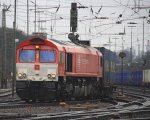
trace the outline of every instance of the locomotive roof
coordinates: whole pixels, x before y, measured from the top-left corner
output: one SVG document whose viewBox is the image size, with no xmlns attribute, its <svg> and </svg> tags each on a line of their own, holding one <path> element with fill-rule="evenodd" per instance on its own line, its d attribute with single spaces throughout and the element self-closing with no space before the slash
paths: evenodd
<svg viewBox="0 0 150 120">
<path fill-rule="evenodd" d="M 89 49 L 93 50 L 97 50 L 96 51 L 98 50 L 94 48 L 86 45 L 80 44 L 76 44 L 70 41 L 64 41 L 58 40 L 60 41 L 53 39 L 49 40 L 48 41 L 52 42 L 57 45 L 65 46 L 69 46 L 80 47 Z"/>
<path fill-rule="evenodd" d="M 62 50 L 63 50 L 64 47 L 68 52 L 71 51 L 69 52 L 74 52 L 74 50 L 75 48 L 82 49 L 82 51 L 79 52 L 82 52 L 83 50 L 83 48 L 85 52 L 89 52 L 95 54 L 96 54 L 97 51 L 100 55 L 101 55 L 99 51 L 96 49 L 92 47 L 80 44 L 76 44 L 70 41 L 64 41 L 52 39 L 48 40 L 50 39 L 44 39 L 39 37 L 35 37 L 33 38 L 32 38 L 28 40 L 25 41 L 18 46 L 18 48 L 21 48 L 28 45 L 39 44 L 51 45 L 56 48 Z"/>
</svg>

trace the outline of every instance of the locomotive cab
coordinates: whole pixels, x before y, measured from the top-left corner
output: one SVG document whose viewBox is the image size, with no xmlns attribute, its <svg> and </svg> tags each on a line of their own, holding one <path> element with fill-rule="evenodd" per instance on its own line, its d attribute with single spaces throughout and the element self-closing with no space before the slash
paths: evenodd
<svg viewBox="0 0 150 120">
<path fill-rule="evenodd" d="M 57 86 L 58 76 L 58 52 L 56 46 L 52 45 L 54 44 L 48 45 L 46 44 L 44 40 L 38 38 L 34 38 L 26 42 L 20 46 L 17 50 L 17 61 L 16 66 L 17 70 L 16 83 L 16 90 L 18 95 L 24 100 L 39 100 L 45 98 L 44 100 L 46 100 L 53 99 L 56 93 L 55 92 Z M 47 95 L 51 94 L 50 95 L 50 96 Z M 50 92 L 49 94 L 47 93 Z"/>
<path fill-rule="evenodd" d="M 24 80 L 41 81 L 56 81 L 58 80 L 57 73 L 56 53 L 56 50 L 50 48 L 50 47 L 35 45 L 36 46 L 31 46 L 25 47 L 19 50 L 19 54 L 17 66 L 17 80 Z M 39 48 L 40 46 L 40 49 L 36 49 Z M 23 67 L 22 65 L 23 62 Z"/>
</svg>

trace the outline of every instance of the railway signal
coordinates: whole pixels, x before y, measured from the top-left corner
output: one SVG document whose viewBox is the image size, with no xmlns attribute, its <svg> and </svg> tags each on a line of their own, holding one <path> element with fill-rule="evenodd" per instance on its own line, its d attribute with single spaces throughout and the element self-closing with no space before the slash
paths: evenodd
<svg viewBox="0 0 150 120">
<path fill-rule="evenodd" d="M 125 56 L 126 58 L 126 53 L 124 52 L 120 52 L 119 55 L 119 57 L 123 59 Z"/>
<path fill-rule="evenodd" d="M 78 14 L 77 7 L 77 3 L 71 3 L 70 17 L 70 32 L 72 32 L 68 34 L 68 37 L 72 42 L 77 43 L 78 43 L 79 40 L 78 39 L 79 35 L 77 33 L 75 36 L 75 32 L 77 32 L 77 26 Z"/>
<path fill-rule="evenodd" d="M 77 22 L 78 14 L 77 7 L 77 3 L 71 3 L 70 17 L 70 31 L 74 33 L 75 32 L 77 32 Z"/>
<path fill-rule="evenodd" d="M 119 56 L 121 59 L 122 68 L 121 66 L 122 70 L 121 68 L 122 74 L 121 77 L 122 75 L 121 80 L 121 93 L 123 96 L 123 58 L 126 57 L 126 53 L 125 52 L 121 52 L 120 51 Z"/>
</svg>

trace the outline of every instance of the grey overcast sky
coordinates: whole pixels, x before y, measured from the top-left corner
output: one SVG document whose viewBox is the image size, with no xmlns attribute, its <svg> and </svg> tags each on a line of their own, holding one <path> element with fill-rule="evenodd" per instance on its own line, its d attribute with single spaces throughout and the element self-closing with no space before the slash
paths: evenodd
<svg viewBox="0 0 150 120">
<path fill-rule="evenodd" d="M 140 46 L 140 50 L 142 50 L 143 38 L 143 19 L 140 17 L 147 16 L 144 20 L 144 30 L 145 52 L 148 44 L 148 40 L 150 40 L 150 24 L 147 23 L 150 19 L 149 15 L 150 7 L 150 0 L 36 0 L 37 10 L 37 21 L 44 21 L 42 22 L 37 22 L 37 31 L 44 32 L 48 33 L 48 38 L 52 38 L 60 40 L 68 40 L 68 34 L 70 31 L 70 8 L 72 2 L 76 2 L 78 6 L 85 6 L 89 8 L 84 8 L 78 9 L 78 30 L 77 32 L 80 36 L 80 40 L 91 40 L 92 46 L 102 46 L 109 47 L 105 45 L 107 45 L 110 37 L 111 43 L 111 49 L 114 50 L 115 48 L 114 44 L 115 42 L 114 38 L 120 38 L 117 41 L 117 50 L 121 50 L 122 39 L 122 35 L 116 35 L 119 33 L 123 33 L 125 29 L 125 35 L 123 35 L 123 40 L 124 48 L 130 48 L 131 44 L 131 28 L 129 22 L 134 22 L 138 24 L 133 25 L 133 32 L 132 36 L 133 40 L 133 47 L 137 50 L 138 43 Z M 17 0 L 17 28 L 25 32 L 27 31 L 27 0 Z M 2 20 L 2 11 L 3 5 L 7 6 L 11 5 L 9 10 L 6 14 L 7 27 L 13 28 L 14 12 L 14 0 L 0 0 L 0 23 Z M 29 0 L 29 29 L 30 33 L 34 32 L 34 24 L 35 18 L 34 14 L 35 4 L 35 0 Z M 109 19 L 99 19 L 102 17 L 106 17 Z M 116 22 L 121 22 L 121 24 L 116 24 Z"/>
</svg>

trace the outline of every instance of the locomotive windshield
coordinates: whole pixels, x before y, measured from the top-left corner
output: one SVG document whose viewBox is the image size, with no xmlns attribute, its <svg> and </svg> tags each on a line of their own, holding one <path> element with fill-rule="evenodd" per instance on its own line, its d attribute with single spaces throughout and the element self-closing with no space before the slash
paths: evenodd
<svg viewBox="0 0 150 120">
<path fill-rule="evenodd" d="M 22 50 L 21 49 L 19 58 L 20 62 L 35 62 L 36 59 L 35 54 L 36 53 L 35 50 Z"/>
<path fill-rule="evenodd" d="M 56 56 L 56 51 L 52 50 L 41 50 L 40 53 L 40 62 L 55 62 Z"/>
</svg>

